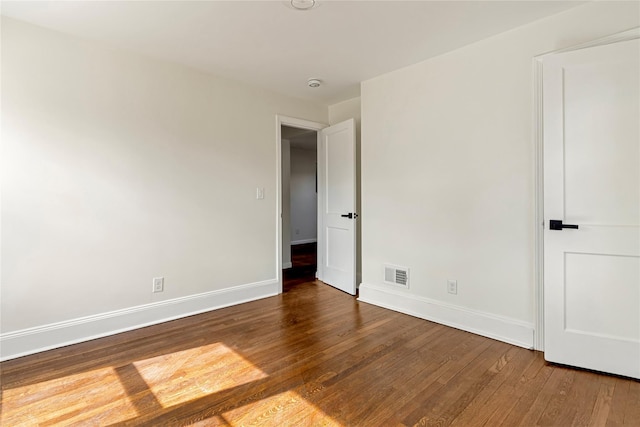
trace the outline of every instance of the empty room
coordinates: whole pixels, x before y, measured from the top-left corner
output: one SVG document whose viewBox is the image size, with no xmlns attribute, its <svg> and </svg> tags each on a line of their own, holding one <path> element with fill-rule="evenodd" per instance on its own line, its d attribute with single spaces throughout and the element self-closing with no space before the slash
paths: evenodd
<svg viewBox="0 0 640 427">
<path fill-rule="evenodd" d="M 1 1 L 0 6 L 0 425 L 337 426 L 640 426 L 640 1 L 351 1 L 327 0 L 199 1 Z"/>
</svg>

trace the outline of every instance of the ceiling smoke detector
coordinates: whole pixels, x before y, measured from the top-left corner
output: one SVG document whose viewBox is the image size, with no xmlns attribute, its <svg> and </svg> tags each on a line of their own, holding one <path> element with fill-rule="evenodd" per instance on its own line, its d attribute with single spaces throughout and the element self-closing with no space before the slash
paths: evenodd
<svg viewBox="0 0 640 427">
<path fill-rule="evenodd" d="M 317 79 L 312 78 L 308 80 L 308 86 L 312 88 L 316 88 L 320 86 L 321 85 L 321 81 Z"/>
<path fill-rule="evenodd" d="M 290 2 L 292 7 L 299 10 L 309 10 L 313 8 L 316 4 L 316 0 L 291 0 Z"/>
</svg>

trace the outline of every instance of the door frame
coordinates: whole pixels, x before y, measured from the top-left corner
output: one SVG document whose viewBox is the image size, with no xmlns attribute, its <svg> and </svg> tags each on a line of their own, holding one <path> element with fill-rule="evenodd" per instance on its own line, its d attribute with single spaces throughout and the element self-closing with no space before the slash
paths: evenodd
<svg viewBox="0 0 640 427">
<path fill-rule="evenodd" d="M 281 126 L 288 126 L 303 129 L 313 130 L 317 132 L 329 126 L 328 124 L 276 114 L 275 118 L 276 122 L 276 260 L 276 275 L 278 283 L 278 292 L 280 295 L 283 291 L 282 262 L 282 147 Z M 322 198 L 320 196 L 324 190 L 322 182 L 318 182 L 318 204 Z M 321 245 L 321 233 L 318 233 L 317 238 L 319 248 Z M 317 222 L 320 215 L 319 205 L 317 211 Z"/>
<path fill-rule="evenodd" d="M 640 38 L 640 27 L 632 29 L 574 46 L 557 50 L 533 57 L 534 99 L 534 118 L 533 135 L 535 151 L 535 184 L 534 223 L 535 227 L 534 240 L 534 339 L 533 350 L 544 351 L 544 196 L 543 192 L 544 184 L 544 173 L 543 150 L 544 146 L 543 129 L 543 60 L 550 56 L 562 53 L 620 42 L 636 39 Z"/>
</svg>

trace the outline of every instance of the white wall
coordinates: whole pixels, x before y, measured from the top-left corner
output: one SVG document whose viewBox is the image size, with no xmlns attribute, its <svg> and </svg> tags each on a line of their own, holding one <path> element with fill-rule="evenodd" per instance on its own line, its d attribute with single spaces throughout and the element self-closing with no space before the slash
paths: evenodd
<svg viewBox="0 0 640 427">
<path fill-rule="evenodd" d="M 352 118 L 356 120 L 356 128 L 359 133 L 361 120 L 361 97 L 357 97 L 335 104 L 328 106 L 329 122 L 332 126 L 333 125 Z"/>
<path fill-rule="evenodd" d="M 586 5 L 362 83 L 362 210 L 363 284 L 360 296 L 364 300 L 525 346 L 532 345 L 534 292 L 534 212 L 533 73 L 532 57 L 629 29 L 640 24 L 639 2 L 597 2 Z M 410 289 L 406 290 L 383 283 L 383 263 L 410 267 Z M 447 294 L 447 279 L 458 280 L 458 295 Z"/>
<path fill-rule="evenodd" d="M 317 203 L 316 180 L 316 151 L 297 148 L 291 148 L 291 157 L 290 194 L 290 205 L 291 219 L 290 228 L 291 244 L 310 243 L 317 240 Z"/>
<path fill-rule="evenodd" d="M 41 348 L 110 331 L 95 326 L 91 319 L 101 312 L 116 318 L 118 309 L 139 317 L 119 323 L 121 329 L 167 317 L 165 301 L 181 301 L 182 306 L 170 314 L 176 317 L 191 310 L 195 296 L 207 293 L 209 299 L 200 311 L 223 304 L 222 290 L 232 303 L 277 292 L 276 239 L 276 167 L 275 114 L 281 114 L 322 122 L 327 121 L 327 108 L 215 77 L 174 64 L 157 61 L 12 20 L 2 18 L 2 304 L 1 309 L 3 357 L 30 350 L 11 343 L 30 337 L 42 337 Z M 65 331 L 69 321 L 86 317 L 84 331 L 44 340 L 45 327 L 63 321 L 52 330 Z M 151 294 L 152 277 L 165 277 L 165 292 Z M 150 305 L 158 309 L 148 316 L 130 308 Z M 256 187 L 265 187 L 265 200 L 256 200 Z M 251 293 L 254 285 L 269 285 L 258 293 Z"/>
</svg>

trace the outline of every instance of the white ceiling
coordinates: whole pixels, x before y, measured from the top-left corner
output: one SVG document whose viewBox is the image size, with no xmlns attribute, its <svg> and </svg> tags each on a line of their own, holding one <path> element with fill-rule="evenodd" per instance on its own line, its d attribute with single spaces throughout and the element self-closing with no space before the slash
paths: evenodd
<svg viewBox="0 0 640 427">
<path fill-rule="evenodd" d="M 70 34 L 95 40 L 153 57 L 179 63 L 215 74 L 292 96 L 329 104 L 358 96 L 360 82 L 576 6 L 585 2 L 565 1 L 354 1 L 318 0 L 314 10 L 299 11 L 292 8 L 289 1 L 148 1 L 58 1 L 54 2 L 16 1 L 2 1 L 2 14 L 17 19 Z M 324 85 L 316 89 L 307 88 L 306 81 L 312 77 L 321 79 Z"/>
</svg>

